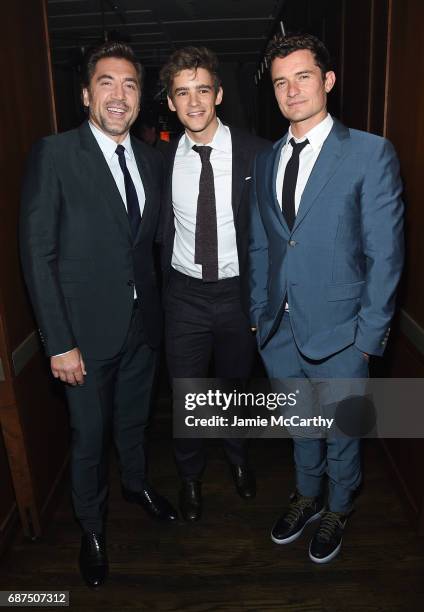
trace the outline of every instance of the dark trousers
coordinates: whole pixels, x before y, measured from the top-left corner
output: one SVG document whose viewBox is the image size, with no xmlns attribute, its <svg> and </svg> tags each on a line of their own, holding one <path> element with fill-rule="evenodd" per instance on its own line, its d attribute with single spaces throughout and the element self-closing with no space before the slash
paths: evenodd
<svg viewBox="0 0 424 612">
<path fill-rule="evenodd" d="M 144 447 L 144 431 L 148 421 L 151 399 L 151 393 L 157 361 L 157 352 L 148 346 L 145 341 L 140 309 L 135 306 L 126 340 L 121 350 L 113 359 L 101 360 L 85 359 L 87 373 L 84 385 L 75 387 L 67 386 L 66 390 L 69 407 L 72 432 L 71 465 L 72 496 L 75 513 L 84 531 L 102 532 L 108 489 L 108 456 L 112 434 L 118 451 L 122 484 L 127 488 L 134 491 L 140 490 L 146 477 L 146 469 Z"/>
<path fill-rule="evenodd" d="M 208 377 L 211 362 L 213 358 L 215 376 L 219 378 L 235 378 L 246 380 L 250 376 L 255 355 L 255 343 L 248 319 L 242 310 L 240 298 L 240 277 L 225 279 L 210 283 L 184 275 L 172 270 L 165 298 L 165 334 L 167 363 L 171 379 L 178 378 L 204 378 Z M 175 456 L 180 475 L 184 478 L 199 479 L 205 466 L 205 440 L 196 438 L 188 439 L 174 439 Z M 246 462 L 246 444 L 244 440 L 234 439 L 227 439 L 223 441 L 226 453 L 231 463 L 242 464 Z"/>
</svg>

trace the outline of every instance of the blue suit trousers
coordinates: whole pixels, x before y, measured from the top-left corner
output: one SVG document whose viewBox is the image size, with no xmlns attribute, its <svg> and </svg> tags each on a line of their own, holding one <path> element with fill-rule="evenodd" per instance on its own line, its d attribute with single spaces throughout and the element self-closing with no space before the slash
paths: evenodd
<svg viewBox="0 0 424 612">
<path fill-rule="evenodd" d="M 360 440 L 355 438 L 331 437 L 324 439 L 304 439 L 296 437 L 294 441 L 294 455 L 297 489 L 302 496 L 317 496 L 322 492 L 325 475 L 329 478 L 329 495 L 328 504 L 331 511 L 346 513 L 351 509 L 352 497 L 361 480 L 360 449 Z M 270 379 L 296 378 L 321 379 L 363 379 L 368 377 L 368 358 L 353 344 L 335 354 L 320 360 L 312 360 L 301 354 L 296 345 L 290 321 L 290 314 L 286 311 L 282 317 L 278 330 L 260 352 Z"/>
</svg>

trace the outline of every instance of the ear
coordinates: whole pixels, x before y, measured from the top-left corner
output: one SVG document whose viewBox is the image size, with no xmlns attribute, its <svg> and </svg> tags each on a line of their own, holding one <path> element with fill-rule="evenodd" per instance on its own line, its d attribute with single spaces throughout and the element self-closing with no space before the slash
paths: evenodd
<svg viewBox="0 0 424 612">
<path fill-rule="evenodd" d="M 223 91 L 222 87 L 219 87 L 215 101 L 215 105 L 217 105 L 221 104 L 223 97 Z"/>
<path fill-rule="evenodd" d="M 82 95 L 83 93 L 83 103 L 85 107 L 89 107 L 90 98 L 88 88 L 83 88 Z"/>
<path fill-rule="evenodd" d="M 173 103 L 171 98 L 168 96 L 167 95 L 167 100 L 169 109 L 173 112 L 176 112 L 176 109 Z"/>
<path fill-rule="evenodd" d="M 328 71 L 325 76 L 324 86 L 325 88 L 326 93 L 329 93 L 334 86 L 336 79 L 335 73 L 332 71 Z"/>
</svg>

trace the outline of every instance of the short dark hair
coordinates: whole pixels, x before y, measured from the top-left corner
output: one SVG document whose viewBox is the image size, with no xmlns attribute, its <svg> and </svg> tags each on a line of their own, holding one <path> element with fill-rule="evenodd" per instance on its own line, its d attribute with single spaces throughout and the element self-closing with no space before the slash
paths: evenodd
<svg viewBox="0 0 424 612">
<path fill-rule="evenodd" d="M 98 61 L 105 58 L 112 58 L 125 59 L 133 65 L 136 71 L 139 84 L 141 88 L 142 80 L 142 65 L 137 60 L 133 50 L 128 44 L 116 41 L 108 41 L 97 47 L 91 49 L 87 52 L 83 66 L 81 82 L 83 88 L 88 87 L 97 65 Z"/>
<path fill-rule="evenodd" d="M 329 52 L 323 43 L 316 37 L 310 34 L 297 34 L 288 36 L 276 35 L 268 44 L 265 55 L 270 68 L 274 59 L 279 58 L 283 58 L 298 50 L 309 50 L 313 54 L 316 64 L 321 70 L 323 77 L 331 68 L 331 60 Z"/>
<path fill-rule="evenodd" d="M 171 55 L 167 62 L 162 68 L 160 72 L 161 85 L 166 89 L 167 95 L 171 97 L 173 81 L 176 75 L 184 70 L 192 70 L 196 71 L 199 67 L 208 71 L 213 78 L 215 92 L 217 93 L 221 85 L 221 80 L 218 71 L 219 62 L 214 52 L 205 47 L 199 47 L 189 46 L 177 50 Z"/>
</svg>

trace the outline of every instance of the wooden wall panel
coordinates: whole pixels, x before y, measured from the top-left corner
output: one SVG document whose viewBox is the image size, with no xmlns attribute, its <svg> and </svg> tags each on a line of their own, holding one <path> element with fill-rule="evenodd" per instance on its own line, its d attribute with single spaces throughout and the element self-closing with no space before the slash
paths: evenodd
<svg viewBox="0 0 424 612">
<path fill-rule="evenodd" d="M 48 364 L 42 353 L 38 352 L 16 379 L 16 399 L 20 409 L 22 431 L 26 439 L 26 445 L 32 478 L 36 485 L 34 493 L 36 497 L 37 507 L 41 513 L 55 483 L 61 477 L 68 446 L 68 414 L 64 398 L 63 385 L 51 377 Z M 43 379 L 43 383 L 39 384 L 40 375 Z M 57 462 L 50 459 L 55 457 Z"/>
<path fill-rule="evenodd" d="M 370 50 L 369 88 L 368 105 L 367 130 L 373 133 L 383 135 L 385 126 L 386 83 L 388 31 L 389 5 L 389 0 L 372 0 L 371 15 Z"/>
<path fill-rule="evenodd" d="M 395 146 L 400 158 L 405 191 L 407 236 L 407 259 L 405 279 L 405 293 L 403 306 L 411 317 L 424 329 L 424 276 L 422 272 L 424 265 L 424 214 L 422 181 L 424 158 L 424 63 L 424 55 L 422 47 L 422 25 L 424 21 L 424 2 L 420 0 L 392 0 L 393 8 L 391 19 L 389 87 L 388 94 L 387 136 Z"/>
<path fill-rule="evenodd" d="M 393 469 L 394 475 L 398 480 L 401 490 L 412 511 L 414 521 L 418 528 L 420 534 L 424 536 L 424 484 L 422 472 L 424 453 L 424 439 L 390 439 L 382 441 Z M 401 332 L 396 332 L 390 344 L 389 351 L 385 358 L 387 368 L 385 374 L 396 378 L 424 378 L 424 357 L 411 342 L 409 342 Z"/>
<path fill-rule="evenodd" d="M 332 67 L 336 75 L 336 82 L 334 87 L 328 98 L 328 109 L 331 115 L 340 119 L 341 115 L 343 84 L 343 29 L 342 27 L 344 15 L 343 10 L 332 10 L 332 0 L 327 0 L 327 3 L 317 3 L 317 7 L 321 4 L 325 7 L 325 12 L 322 18 L 322 39 L 331 55 Z"/>
<path fill-rule="evenodd" d="M 424 278 L 422 272 L 424 264 L 424 242 L 422 238 L 424 227 L 424 210 L 422 203 L 421 177 L 424 158 L 424 84 L 421 76 L 424 72 L 424 55 L 422 51 L 421 33 L 424 16 L 424 3 L 420 0 L 390 0 L 388 16 L 389 27 L 388 52 L 388 80 L 386 84 L 386 97 L 385 134 L 394 144 L 399 156 L 404 187 L 404 196 L 406 207 L 406 264 L 399 304 L 417 324 L 424 328 Z M 411 440 L 386 440 L 384 445 L 397 478 L 413 512 L 420 533 L 424 536 L 424 483 L 422 475 L 422 468 L 424 457 L 424 439 Z M 399 328 L 394 335 L 390 352 L 386 360 L 389 366 L 389 375 L 396 377 L 424 377 L 424 355 L 418 348 L 419 338 L 408 340 Z"/>
<path fill-rule="evenodd" d="M 1 549 L 1 542 L 8 532 L 17 515 L 17 510 L 15 497 L 10 470 L 2 433 L 0 429 L 0 515 L 0 551 Z"/>
<path fill-rule="evenodd" d="M 49 68 L 49 58 L 47 54 L 44 3 L 40 0 L 29 2 L 22 0 L 16 0 L 7 4 L 2 13 L 2 51 L 0 55 L 0 68 L 2 73 L 8 75 L 8 96 L 2 95 L 2 110 L 0 158 L 0 166 L 2 179 L 0 183 L 0 213 L 2 221 L 0 227 L 0 259 L 2 286 L 8 290 L 3 293 L 2 300 L 7 331 L 12 349 L 19 345 L 34 326 L 21 275 L 16 235 L 21 181 L 26 156 L 33 142 L 40 137 L 55 132 L 55 118 Z"/>
<path fill-rule="evenodd" d="M 0 347 L 1 370 L 0 377 L 0 425 L 8 458 L 15 496 L 24 531 L 28 535 L 40 535 L 43 515 L 66 462 L 68 443 L 67 415 L 62 399 L 52 392 L 47 360 L 40 350 L 31 308 L 26 295 L 20 271 L 17 236 L 21 182 L 26 157 L 31 145 L 41 136 L 51 134 L 56 128 L 45 6 L 44 0 L 16 0 L 2 7 L 2 51 L 0 55 L 0 67 L 7 78 L 7 95 L 2 96 L 0 109 L 2 113 L 0 149 L 1 179 L 0 184 Z"/>
<path fill-rule="evenodd" d="M 341 118 L 346 125 L 352 128 L 366 130 L 368 121 L 368 105 L 370 58 L 371 21 L 371 11 L 372 3 L 368 0 L 343 0 L 344 11 L 343 36 L 343 88 Z"/>
</svg>

